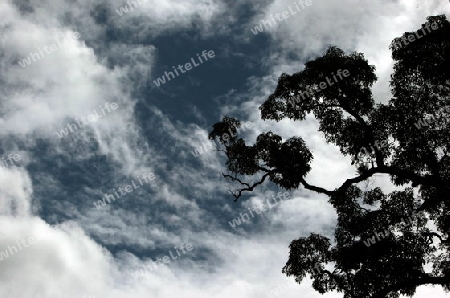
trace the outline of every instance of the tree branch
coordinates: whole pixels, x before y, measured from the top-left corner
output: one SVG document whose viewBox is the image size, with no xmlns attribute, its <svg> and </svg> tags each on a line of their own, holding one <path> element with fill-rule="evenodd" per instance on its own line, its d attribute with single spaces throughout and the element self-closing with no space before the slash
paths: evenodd
<svg viewBox="0 0 450 298">
<path fill-rule="evenodd" d="M 442 236 L 435 232 L 425 232 L 423 233 L 422 234 L 422 235 L 430 237 L 431 240 L 433 236 L 434 237 L 438 237 L 442 244 L 443 243 L 450 243 L 450 239 L 443 239 Z"/>
<path fill-rule="evenodd" d="M 309 184 L 302 178 L 300 182 L 305 188 L 316 192 L 325 194 L 330 196 L 333 195 L 334 191 L 330 191 L 320 187 L 314 186 Z"/>
<path fill-rule="evenodd" d="M 338 191 L 344 191 L 353 184 L 363 181 L 377 173 L 383 173 L 392 175 L 407 179 L 418 185 L 425 185 L 433 187 L 448 189 L 450 187 L 436 177 L 432 175 L 421 176 L 411 172 L 394 167 L 385 166 L 381 166 L 372 168 L 366 171 L 359 176 L 354 178 L 348 179 L 339 187 Z"/>
<path fill-rule="evenodd" d="M 254 188 L 259 185 L 263 183 L 268 176 L 273 172 L 271 171 L 269 171 L 269 172 L 263 175 L 260 181 L 257 182 L 250 186 L 248 183 L 242 182 L 239 178 L 231 176 L 232 175 L 226 174 L 221 173 L 225 178 L 229 178 L 234 181 L 238 181 L 241 185 L 245 185 L 248 187 L 240 189 L 239 189 L 235 195 L 233 192 L 233 196 L 235 197 L 234 201 L 236 201 L 241 197 L 243 192 L 246 191 L 253 191 Z"/>
</svg>

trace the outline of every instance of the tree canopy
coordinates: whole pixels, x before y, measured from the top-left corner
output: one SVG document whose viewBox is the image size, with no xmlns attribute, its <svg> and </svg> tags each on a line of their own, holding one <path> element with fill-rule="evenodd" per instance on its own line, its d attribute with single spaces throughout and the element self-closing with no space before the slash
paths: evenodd
<svg viewBox="0 0 450 298">
<path fill-rule="evenodd" d="M 252 146 L 236 135 L 226 139 L 224 134 L 240 125 L 239 120 L 228 117 L 213 125 L 209 138 L 219 140 L 227 157 L 227 168 L 231 174 L 223 174 L 225 178 L 238 182 L 241 186 L 233 194 L 236 200 L 267 181 L 288 190 L 300 188 L 327 195 L 338 216 L 334 240 L 316 233 L 291 241 L 289 258 L 282 271 L 288 276 L 294 276 L 299 284 L 308 273 L 313 280 L 313 288 L 321 293 L 336 290 L 346 297 L 397 297 L 401 294 L 412 296 L 419 285 L 441 285 L 446 291 L 450 290 L 450 199 L 450 143 L 449 139 L 450 105 L 450 24 L 444 15 L 429 16 L 421 28 L 393 40 L 390 46 L 395 64 L 390 84 L 393 97 L 385 104 L 376 103 L 372 96 L 371 87 L 377 79 L 374 66 L 370 65 L 362 53 L 347 53 L 336 47 L 330 47 L 324 55 L 306 63 L 303 70 L 291 75 L 283 73 L 279 78 L 276 89 L 260 107 L 261 119 L 279 121 L 285 118 L 301 121 L 311 113 L 319 123 L 319 130 L 328 142 L 338 146 L 342 154 L 350 157 L 357 170 L 357 176 L 345 180 L 338 188 L 329 190 L 306 182 L 313 156 L 305 141 L 296 135 L 286 140 L 271 131 L 260 134 Z M 358 184 L 372 178 L 376 174 L 386 174 L 400 190 L 385 194 L 380 187 L 364 189 Z M 254 183 L 245 183 L 245 177 L 260 175 L 261 179 Z M 425 265 L 432 265 L 429 271 Z"/>
</svg>

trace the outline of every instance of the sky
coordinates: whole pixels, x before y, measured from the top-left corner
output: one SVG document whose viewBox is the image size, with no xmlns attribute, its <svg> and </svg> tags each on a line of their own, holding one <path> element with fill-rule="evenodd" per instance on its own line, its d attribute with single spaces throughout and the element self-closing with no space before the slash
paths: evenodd
<svg viewBox="0 0 450 298">
<path fill-rule="evenodd" d="M 262 121 L 258 108 L 273 91 L 281 74 L 301 71 L 307 61 L 323 55 L 329 46 L 335 45 L 347 52 L 360 51 L 376 69 L 378 80 L 373 89 L 375 101 L 385 103 L 390 99 L 389 81 L 393 63 L 388 46 L 394 38 L 420 27 L 429 15 L 450 14 L 450 4 L 444 0 L 340 0 L 313 0 L 302 7 L 297 1 L 157 0 L 126 1 L 122 0 L 1 0 L 0 9 L 0 296 L 25 298 L 178 297 L 229 297 L 240 298 L 263 297 L 343 297 L 337 293 L 319 294 L 312 289 L 310 278 L 298 284 L 280 272 L 288 258 L 290 242 L 313 232 L 332 238 L 337 216 L 326 197 L 303 189 L 288 191 L 267 183 L 235 202 L 229 191 L 238 187 L 222 179 L 226 159 L 222 153 L 214 151 L 207 137 L 213 124 L 230 115 L 249 125 L 238 134 L 251 144 L 260 133 L 270 130 L 285 138 L 297 135 L 302 137 L 314 155 L 312 170 L 307 177 L 309 183 L 331 189 L 357 174 L 348 157 L 344 157 L 336 146 L 326 143 L 314 118 L 309 116 L 303 121 Z M 287 198 L 241 224 L 232 226 L 248 208 L 260 207 L 279 192 Z M 256 33 L 255 26 L 290 8 L 295 12 Z M 421 286 L 414 297 L 445 297 L 441 288 Z M 388 177 L 380 175 L 370 182 L 392 190 Z"/>
</svg>

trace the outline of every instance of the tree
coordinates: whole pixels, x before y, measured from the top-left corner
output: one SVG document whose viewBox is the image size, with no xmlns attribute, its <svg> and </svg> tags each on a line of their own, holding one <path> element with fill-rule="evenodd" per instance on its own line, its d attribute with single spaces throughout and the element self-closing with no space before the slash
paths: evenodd
<svg viewBox="0 0 450 298">
<path fill-rule="evenodd" d="M 412 296 L 418 286 L 429 284 L 442 286 L 446 291 L 450 290 L 450 201 L 448 197 L 450 193 L 449 123 L 450 115 L 450 24 L 444 15 L 427 17 L 427 21 L 417 32 L 406 32 L 402 37 L 394 39 L 390 47 L 395 64 L 391 82 L 393 96 L 387 104 L 374 103 L 370 87 L 376 80 L 375 67 L 370 65 L 361 53 L 346 54 L 338 47 L 330 47 L 324 55 L 306 63 L 302 71 L 289 75 L 284 73 L 279 77 L 276 89 L 260 107 L 262 119 L 279 121 L 285 118 L 302 121 L 308 113 L 314 115 L 327 142 L 337 145 L 343 154 L 351 157 L 352 163 L 357 169 L 357 176 L 344 181 L 340 187 L 332 190 L 309 184 L 306 179 L 313 156 L 303 139 L 297 136 L 285 140 L 271 131 L 260 134 L 253 145 L 247 145 L 244 140 L 235 135 L 229 138 L 225 134 L 241 125 L 237 119 L 227 117 L 215 124 L 209 138 L 218 140 L 226 154 L 228 174 L 222 174 L 225 178 L 239 183 L 240 187 L 233 194 L 236 200 L 267 181 L 289 190 L 301 187 L 314 192 L 327 195 L 338 216 L 334 241 L 316 233 L 290 242 L 290 257 L 282 270 L 287 276 L 294 276 L 299 284 L 307 274 L 311 275 L 314 289 L 321 293 L 336 290 L 346 297 L 397 297 L 401 294 Z M 380 187 L 361 189 L 360 183 L 372 178 L 376 174 L 388 175 L 399 190 L 384 194 Z M 246 177 L 260 175 L 260 180 L 254 183 L 245 182 Z M 415 125 L 419 120 L 433 118 L 428 126 Z M 432 264 L 432 270 L 426 270 L 424 264 Z"/>
</svg>

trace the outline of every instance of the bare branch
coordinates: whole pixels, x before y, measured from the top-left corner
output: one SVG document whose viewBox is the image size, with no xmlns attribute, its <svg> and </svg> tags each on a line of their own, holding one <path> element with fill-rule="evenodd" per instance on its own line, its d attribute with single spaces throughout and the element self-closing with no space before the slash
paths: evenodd
<svg viewBox="0 0 450 298">
<path fill-rule="evenodd" d="M 302 184 L 305 188 L 316 192 L 325 194 L 331 196 L 334 192 L 335 191 L 330 191 L 320 187 L 314 186 L 309 184 L 303 179 L 301 179 L 301 182 Z"/>
<path fill-rule="evenodd" d="M 235 201 L 236 201 L 241 197 L 243 192 L 246 191 L 253 191 L 254 188 L 259 185 L 263 183 L 264 183 L 265 179 L 273 172 L 268 172 L 262 176 L 261 180 L 257 182 L 250 186 L 248 183 L 242 182 L 239 178 L 226 174 L 222 174 L 225 178 L 229 178 L 234 181 L 237 181 L 242 184 L 240 185 L 245 185 L 248 187 L 240 189 L 239 189 L 236 194 L 232 194 L 235 198 L 234 202 Z"/>
</svg>

